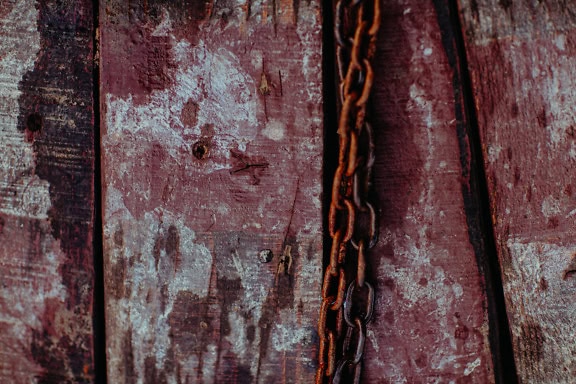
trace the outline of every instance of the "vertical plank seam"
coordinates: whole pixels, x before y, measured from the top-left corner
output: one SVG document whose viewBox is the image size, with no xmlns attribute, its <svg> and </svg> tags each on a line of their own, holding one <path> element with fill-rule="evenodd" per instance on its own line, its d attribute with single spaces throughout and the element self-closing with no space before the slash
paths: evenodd
<svg viewBox="0 0 576 384">
<path fill-rule="evenodd" d="M 329 259 L 331 243 L 331 239 L 326 229 L 328 226 L 328 213 L 331 197 L 330 192 L 332 188 L 333 177 L 336 170 L 338 159 L 337 154 L 337 150 L 339 143 L 335 128 L 337 123 L 337 113 L 339 109 L 337 105 L 337 90 L 336 83 L 337 79 L 335 61 L 336 56 L 333 32 L 334 27 L 333 14 L 334 10 L 333 5 L 333 1 L 322 1 L 322 69 L 323 111 L 323 144 L 324 148 L 323 153 L 322 180 L 323 184 L 322 203 L 323 247 L 322 271 L 326 268 L 329 263 Z M 332 147 L 336 150 L 327 150 Z"/>
<path fill-rule="evenodd" d="M 92 1 L 93 11 L 93 104 L 94 126 L 94 207 L 93 234 L 94 288 L 93 315 L 93 332 L 94 380 L 95 384 L 107 384 L 105 323 L 104 280 L 103 238 L 102 203 L 102 180 L 101 157 L 100 78 L 99 13 L 100 1 Z"/>
<path fill-rule="evenodd" d="M 463 26 L 460 20 L 458 0 L 447 0 L 449 25 L 452 30 L 455 52 L 453 64 L 456 109 L 460 102 L 463 108 L 461 112 L 462 121 L 457 123 L 464 177 L 466 172 L 465 166 L 469 166 L 469 191 L 463 184 L 463 191 L 469 236 L 474 249 L 480 270 L 485 279 L 485 289 L 487 298 L 490 348 L 492 353 L 495 383 L 506 384 L 519 383 L 517 375 L 508 320 L 498 256 L 490 207 L 491 207 L 484 165 L 481 138 L 477 117 L 472 84 L 469 71 L 464 37 Z M 465 142 L 468 137 L 469 163 L 465 164 Z M 440 22 L 443 36 L 443 41 L 451 34 Z M 438 14 L 441 1 L 434 0 Z M 458 85 L 462 91 L 459 98 L 456 89 Z"/>
</svg>

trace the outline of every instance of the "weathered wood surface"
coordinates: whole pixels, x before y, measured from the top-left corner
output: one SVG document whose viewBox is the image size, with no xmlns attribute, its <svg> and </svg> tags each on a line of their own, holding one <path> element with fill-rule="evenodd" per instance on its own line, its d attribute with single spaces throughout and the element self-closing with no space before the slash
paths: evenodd
<svg viewBox="0 0 576 384">
<path fill-rule="evenodd" d="M 92 332 L 93 272 L 92 239 L 93 193 L 93 155 L 92 38 L 92 4 L 88 1 L 67 1 L 55 2 L 22 0 L 0 2 L 0 282 L 0 383 L 87 383 L 93 381 Z"/>
<path fill-rule="evenodd" d="M 373 99 L 376 135 L 375 187 L 379 197 L 381 228 L 379 241 L 369 260 L 378 291 L 375 318 L 369 326 L 364 365 L 364 383 L 485 383 L 494 382 L 493 364 L 490 351 L 486 295 L 477 257 L 482 257 L 483 247 L 469 234 L 480 228 L 469 228 L 472 209 L 464 204 L 474 204 L 470 189 L 470 152 L 461 103 L 460 82 L 455 61 L 453 43 L 439 25 L 446 25 L 447 3 L 410 0 L 396 1 L 386 0 L 375 62 L 376 80 Z"/>
<path fill-rule="evenodd" d="M 575 189 L 576 183 L 575 169 L 576 151 L 575 131 L 576 69 L 576 3 L 568 1 L 537 1 L 517 2 L 507 1 L 463 0 L 461 4 L 472 80 L 491 199 L 491 209 L 498 247 L 517 366 L 521 382 L 529 383 L 572 383 L 576 374 L 575 308 L 576 283 L 574 279 L 576 244 L 574 220 L 576 211 Z"/>
<path fill-rule="evenodd" d="M 100 12 L 102 100 L 103 120 L 104 228 L 108 381 L 112 383 L 277 382 L 305 383 L 313 381 L 316 363 L 316 322 L 319 305 L 322 257 L 321 169 L 322 165 L 321 23 L 319 1 L 255 1 L 239 2 L 165 1 L 131 2 L 102 1 Z M 273 255 L 267 264 L 260 261 L 262 250 L 271 250 Z"/>
</svg>

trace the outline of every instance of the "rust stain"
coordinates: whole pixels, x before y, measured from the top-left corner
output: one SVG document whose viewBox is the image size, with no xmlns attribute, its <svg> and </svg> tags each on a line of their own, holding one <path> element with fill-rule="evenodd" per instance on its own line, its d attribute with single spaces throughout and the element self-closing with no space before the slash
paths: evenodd
<svg viewBox="0 0 576 384">
<path fill-rule="evenodd" d="M 258 88 L 259 93 L 264 96 L 268 96 L 270 94 L 271 90 L 265 73 L 262 71 L 261 75 L 260 84 Z"/>
<path fill-rule="evenodd" d="M 291 253 L 292 249 L 291 245 L 286 245 L 284 250 L 280 258 L 278 265 L 276 274 L 278 278 L 281 274 L 285 275 L 289 275 L 292 266 L 292 262 L 293 262 Z"/>
<path fill-rule="evenodd" d="M 278 12 L 280 15 L 279 19 L 281 23 L 286 25 L 291 24 L 295 26 L 297 25 L 298 20 L 299 4 L 300 0 L 279 0 L 280 2 Z"/>
</svg>

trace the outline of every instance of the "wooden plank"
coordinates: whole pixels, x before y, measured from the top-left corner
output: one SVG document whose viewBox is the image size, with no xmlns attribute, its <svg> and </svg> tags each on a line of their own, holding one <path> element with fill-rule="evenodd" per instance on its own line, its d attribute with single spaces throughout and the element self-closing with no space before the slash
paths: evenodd
<svg viewBox="0 0 576 384">
<path fill-rule="evenodd" d="M 576 147 L 574 132 L 576 117 L 574 110 L 576 65 L 573 59 L 576 52 L 576 3 L 560 1 L 518 2 L 506 1 L 461 1 L 466 34 L 466 41 L 491 202 L 491 209 L 504 282 L 504 286 L 517 366 L 521 382 L 530 383 L 572 383 L 576 372 L 574 336 L 576 332 L 572 299 L 576 293 L 573 271 L 576 248 L 574 220 L 576 202 L 574 198 Z"/>
<path fill-rule="evenodd" d="M 373 280 L 378 282 L 375 319 L 369 324 L 364 365 L 364 383 L 452 383 L 456 382 L 487 383 L 494 382 L 493 363 L 490 350 L 487 308 L 484 279 L 477 260 L 485 256 L 474 215 L 477 203 L 470 188 L 470 148 L 462 109 L 461 88 L 450 22 L 447 18 L 448 6 L 444 1 L 386 0 L 383 4 L 384 15 L 375 60 L 376 81 L 373 98 L 376 135 L 375 185 L 381 211 L 380 241 L 370 256 Z"/>
<path fill-rule="evenodd" d="M 93 116 L 92 5 L 90 1 L 58 1 L 1 1 L 0 12 L 0 168 L 0 350 L 0 382 L 21 383 L 90 383 L 94 378 L 92 329 L 93 277 L 93 248 L 92 243 L 94 144 Z"/>
<path fill-rule="evenodd" d="M 319 1 L 249 1 L 245 2 L 155 1 L 141 2 L 103 1 L 100 14 L 103 128 L 104 228 L 108 381 L 116 383 L 213 382 L 313 382 L 316 363 L 316 321 L 318 313 L 322 258 L 321 173 L 322 158 L 321 29 Z"/>
</svg>

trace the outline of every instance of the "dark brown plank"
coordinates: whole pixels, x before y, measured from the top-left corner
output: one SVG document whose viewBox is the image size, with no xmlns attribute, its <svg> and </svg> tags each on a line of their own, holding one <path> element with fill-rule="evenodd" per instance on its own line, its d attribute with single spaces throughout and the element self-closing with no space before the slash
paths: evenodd
<svg viewBox="0 0 576 384">
<path fill-rule="evenodd" d="M 377 284 L 376 318 L 369 324 L 364 367 L 364 383 L 494 383 L 493 363 L 490 351 L 486 293 L 477 258 L 483 257 L 483 248 L 472 236 L 479 228 L 471 228 L 469 204 L 473 204 L 470 187 L 470 150 L 462 112 L 461 85 L 449 34 L 444 29 L 450 27 L 442 14 L 448 12 L 447 3 L 441 2 L 407 0 L 398 2 L 386 0 L 383 4 L 384 15 L 375 62 L 376 81 L 373 98 L 377 146 L 375 185 L 381 211 L 380 239 L 370 258 L 373 279 Z"/>
<path fill-rule="evenodd" d="M 318 312 L 322 257 L 321 210 L 322 120 L 320 13 L 318 1 L 212 2 L 195 1 L 130 3 L 118 0 L 101 3 L 101 48 L 103 128 L 104 228 L 108 370 L 108 382 L 180 382 L 312 382 L 316 361 L 316 320 Z M 261 250 L 273 253 L 268 263 L 261 261 Z"/>
<path fill-rule="evenodd" d="M 479 1 L 461 1 L 462 15 L 465 27 L 468 54 L 491 202 L 491 212 L 494 224 L 517 366 L 521 382 L 529 383 L 571 383 L 576 375 L 574 306 L 571 299 L 576 293 L 573 274 L 576 249 L 574 219 L 576 204 L 574 197 L 576 148 L 574 137 L 575 64 L 573 59 L 576 52 L 576 3 L 565 1 L 514 2 Z"/>
<path fill-rule="evenodd" d="M 92 241 L 94 155 L 93 150 L 93 48 L 92 3 L 88 1 L 2 1 L 0 8 L 0 179 L 0 354 L 0 383 L 88 383 L 93 381 L 92 311 L 94 279 Z"/>
</svg>

